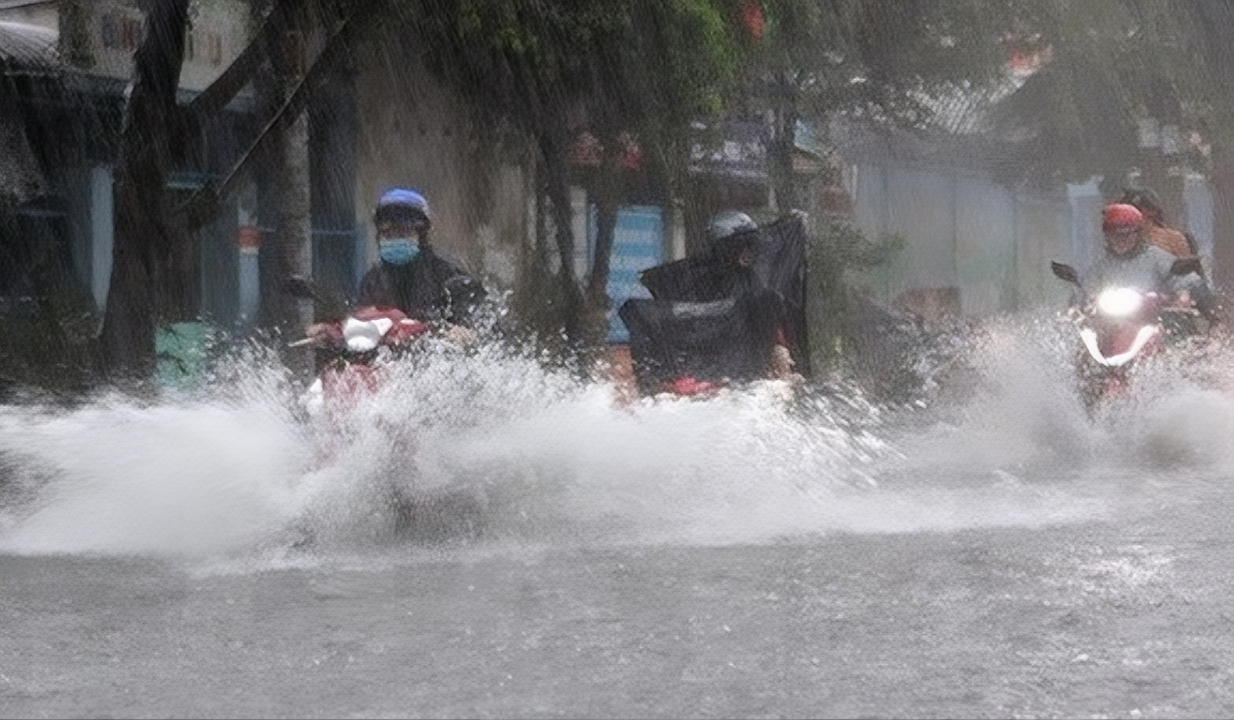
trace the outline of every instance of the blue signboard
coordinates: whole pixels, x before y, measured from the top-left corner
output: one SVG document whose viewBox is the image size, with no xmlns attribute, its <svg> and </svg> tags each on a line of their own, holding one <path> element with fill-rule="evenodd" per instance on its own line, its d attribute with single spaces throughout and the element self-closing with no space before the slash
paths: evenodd
<svg viewBox="0 0 1234 720">
<path fill-rule="evenodd" d="M 661 208 L 654 206 L 626 206 L 618 210 L 614 234 L 607 293 L 610 299 L 608 341 L 616 343 L 628 342 L 629 332 L 617 314 L 617 309 L 629 298 L 650 298 L 650 293 L 639 283 L 639 272 L 663 262 L 664 228 Z M 596 209 L 594 205 L 589 208 L 588 237 L 593 257 L 596 237 Z"/>
</svg>

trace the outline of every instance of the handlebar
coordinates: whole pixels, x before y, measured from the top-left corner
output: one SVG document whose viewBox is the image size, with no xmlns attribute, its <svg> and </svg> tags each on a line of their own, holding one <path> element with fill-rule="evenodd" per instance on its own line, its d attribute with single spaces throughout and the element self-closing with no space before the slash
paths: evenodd
<svg viewBox="0 0 1234 720">
<path fill-rule="evenodd" d="M 420 336 L 432 329 L 429 324 L 408 317 L 397 309 L 370 307 L 360 309 L 345 318 L 327 322 L 315 323 L 307 328 L 307 337 L 290 343 L 288 347 L 335 347 L 346 349 L 355 342 L 360 348 L 351 347 L 353 351 L 373 349 L 381 345 L 392 347 Z"/>
</svg>

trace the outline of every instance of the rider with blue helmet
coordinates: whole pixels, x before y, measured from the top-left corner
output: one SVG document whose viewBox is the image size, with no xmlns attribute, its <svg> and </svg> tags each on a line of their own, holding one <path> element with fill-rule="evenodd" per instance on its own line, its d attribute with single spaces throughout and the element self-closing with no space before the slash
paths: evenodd
<svg viewBox="0 0 1234 720">
<path fill-rule="evenodd" d="M 360 303 L 396 307 L 412 317 L 426 321 L 441 320 L 460 325 L 469 325 L 473 308 L 486 295 L 483 286 L 459 267 L 436 254 L 430 242 L 432 217 L 426 197 L 414 189 L 395 188 L 384 192 L 377 202 L 373 219 L 378 243 L 379 260 L 362 278 L 360 290 Z"/>
</svg>

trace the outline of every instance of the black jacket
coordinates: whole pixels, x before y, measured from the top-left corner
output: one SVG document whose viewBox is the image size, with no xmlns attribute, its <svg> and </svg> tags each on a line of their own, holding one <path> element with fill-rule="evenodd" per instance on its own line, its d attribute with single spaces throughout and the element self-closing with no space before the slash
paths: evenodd
<svg viewBox="0 0 1234 720">
<path fill-rule="evenodd" d="M 401 267 L 380 261 L 366 272 L 361 281 L 359 299 L 361 304 L 384 305 L 398 308 L 412 317 L 426 322 L 443 320 L 462 325 L 470 325 L 475 306 L 484 299 L 486 293 L 482 285 L 461 269 L 426 248 L 417 259 Z"/>
<path fill-rule="evenodd" d="M 743 268 L 724 262 L 715 254 L 689 257 L 642 271 L 639 279 L 655 299 L 663 301 L 707 302 L 749 296 L 748 308 L 757 308 L 757 326 L 747 340 L 761 343 L 766 336 L 761 325 L 770 323 L 782 330 L 782 336 L 775 339 L 786 343 L 798 373 L 809 376 L 810 367 L 806 317 L 806 232 L 804 216 L 794 213 L 761 228 L 757 237 L 758 251 L 753 268 Z M 672 331 L 655 334 L 672 343 Z M 764 297 L 768 291 L 777 297 Z"/>
</svg>

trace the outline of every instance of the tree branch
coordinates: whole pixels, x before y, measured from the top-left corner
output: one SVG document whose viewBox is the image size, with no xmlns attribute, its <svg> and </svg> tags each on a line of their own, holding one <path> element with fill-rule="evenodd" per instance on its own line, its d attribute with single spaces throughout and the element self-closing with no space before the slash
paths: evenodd
<svg viewBox="0 0 1234 720">
<path fill-rule="evenodd" d="M 272 137 L 286 129 L 305 109 L 312 91 L 336 65 L 354 33 L 358 18 L 362 15 L 361 8 L 368 8 L 367 4 L 357 4 L 335 30 L 309 69 L 297 84 L 295 90 L 267 121 L 258 135 L 221 182 L 210 182 L 196 192 L 175 210 L 192 227 L 200 227 L 213 215 L 222 199 L 228 196 L 253 159 L 263 151 Z"/>
<path fill-rule="evenodd" d="M 217 114 L 249 83 L 269 54 L 269 49 L 276 40 L 287 21 L 289 3 L 303 0 L 279 0 L 266 16 L 254 37 L 222 74 L 188 104 L 184 111 L 194 119 L 195 128 L 200 128 L 204 120 Z"/>
</svg>

